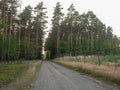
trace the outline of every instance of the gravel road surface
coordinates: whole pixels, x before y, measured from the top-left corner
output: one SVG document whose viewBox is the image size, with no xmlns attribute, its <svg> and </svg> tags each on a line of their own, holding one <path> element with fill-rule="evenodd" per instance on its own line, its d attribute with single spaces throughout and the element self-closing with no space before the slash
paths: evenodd
<svg viewBox="0 0 120 90">
<path fill-rule="evenodd" d="M 43 61 L 42 64 L 41 68 L 37 75 L 35 84 L 34 86 L 34 90 L 120 90 L 118 89 L 113 86 L 109 85 L 97 80 L 87 76 L 83 75 L 81 75 L 81 74 L 74 71 L 70 70 L 66 68 L 51 62 L 47 61 Z"/>
</svg>

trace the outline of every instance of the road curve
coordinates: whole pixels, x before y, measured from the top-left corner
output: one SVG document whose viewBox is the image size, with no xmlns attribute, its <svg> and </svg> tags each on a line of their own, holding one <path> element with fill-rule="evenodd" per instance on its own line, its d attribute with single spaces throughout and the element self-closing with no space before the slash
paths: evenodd
<svg viewBox="0 0 120 90">
<path fill-rule="evenodd" d="M 41 69 L 37 75 L 36 80 L 34 87 L 34 90 L 120 90 L 110 85 L 104 83 L 100 81 L 96 80 L 84 75 L 82 75 L 76 72 L 63 67 L 54 63 L 47 61 L 46 61 L 42 62 L 42 64 Z"/>
</svg>

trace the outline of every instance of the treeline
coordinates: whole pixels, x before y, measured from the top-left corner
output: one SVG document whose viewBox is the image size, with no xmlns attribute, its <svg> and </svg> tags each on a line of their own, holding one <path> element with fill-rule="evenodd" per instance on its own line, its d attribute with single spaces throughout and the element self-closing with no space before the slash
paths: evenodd
<svg viewBox="0 0 120 90">
<path fill-rule="evenodd" d="M 48 37 L 46 41 L 46 43 L 45 47 L 47 52 L 51 53 L 51 58 L 53 58 L 60 55 L 70 55 L 74 56 L 81 55 L 87 56 L 85 55 L 113 55 L 120 54 L 120 47 L 119 49 L 120 42 L 120 38 L 115 35 L 113 35 L 113 31 L 112 27 L 108 26 L 108 27 L 103 23 L 101 21 L 92 11 L 89 11 L 86 13 L 79 14 L 79 12 L 75 10 L 75 8 L 73 4 L 68 8 L 68 13 L 64 17 L 64 13 L 62 13 L 62 8 L 59 2 L 55 6 L 52 21 L 52 27 Z"/>
<path fill-rule="evenodd" d="M 26 59 L 30 60 L 31 59 L 40 59 L 42 56 L 42 50 L 44 34 L 45 34 L 44 30 L 46 27 L 46 22 L 47 24 L 46 17 L 47 19 L 46 13 L 46 9 L 43 5 L 43 2 L 41 2 L 35 7 L 34 8 L 29 5 L 30 6 L 25 7 L 23 11 L 21 11 L 21 0 L 0 0 L 0 61 L 8 61 L 13 60 Z"/>
</svg>

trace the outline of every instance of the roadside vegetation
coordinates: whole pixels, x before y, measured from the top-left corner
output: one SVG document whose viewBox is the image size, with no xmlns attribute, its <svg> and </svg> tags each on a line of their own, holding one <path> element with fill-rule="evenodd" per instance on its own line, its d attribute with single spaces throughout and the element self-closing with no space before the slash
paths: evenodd
<svg viewBox="0 0 120 90">
<path fill-rule="evenodd" d="M 1 64 L 0 69 L 1 67 L 0 71 L 1 69 L 0 74 L 0 90 L 24 90 L 33 88 L 35 78 L 37 71 L 40 67 L 41 61 L 21 61 L 23 62 L 18 62 L 4 63 L 5 64 L 1 63 L 0 66 Z"/>
<path fill-rule="evenodd" d="M 96 63 L 98 62 L 96 56 L 90 56 L 86 57 L 86 62 L 84 62 L 84 56 L 78 56 L 76 60 L 76 57 L 71 57 L 65 56 L 67 57 L 58 58 L 53 61 L 59 64 L 74 70 L 79 72 L 83 74 L 86 74 L 91 76 L 105 81 L 110 82 L 113 84 L 116 84 L 120 85 L 120 57 L 118 56 L 112 56 L 113 61 L 112 59 L 111 61 L 111 56 L 101 57 L 101 59 L 104 58 L 106 59 L 102 60 L 102 64 L 100 66 Z M 115 59 L 117 60 L 114 60 Z"/>
<path fill-rule="evenodd" d="M 23 76 L 19 79 L 23 79 L 24 80 L 20 83 L 18 80 L 18 84 L 19 83 L 21 84 L 19 86 L 19 84 L 16 85 L 18 90 L 33 90 L 35 81 L 36 80 L 36 76 L 39 69 L 40 71 L 41 63 L 43 62 L 39 61 L 33 61 L 33 63 L 31 63 L 31 66 L 24 75 L 25 76 Z"/>
<path fill-rule="evenodd" d="M 25 71 L 28 69 L 29 65 L 28 63 L 24 62 L 7 62 L 3 63 L 0 63 L 0 85 L 7 84 L 13 81 Z"/>
</svg>

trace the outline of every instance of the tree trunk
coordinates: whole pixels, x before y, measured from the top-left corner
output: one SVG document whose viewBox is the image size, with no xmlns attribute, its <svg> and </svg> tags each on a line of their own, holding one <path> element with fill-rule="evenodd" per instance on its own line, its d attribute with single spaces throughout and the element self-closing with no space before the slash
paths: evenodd
<svg viewBox="0 0 120 90">
<path fill-rule="evenodd" d="M 36 35 L 36 58 L 38 58 L 38 28 L 37 26 Z"/>
<path fill-rule="evenodd" d="M 30 32 L 30 28 L 27 30 L 29 30 L 28 33 L 28 46 L 27 50 L 28 54 L 27 52 L 28 56 L 28 59 L 30 59 L 29 55 L 30 57 L 29 53 L 30 47 L 30 35 L 31 37 Z"/>
<path fill-rule="evenodd" d="M 3 32 L 2 35 L 3 33 L 2 37 L 3 35 L 2 40 L 2 61 L 4 61 L 4 50 L 5 46 L 4 48 L 5 40 L 5 35 L 4 37 L 5 28 L 5 6 L 6 0 L 2 0 L 3 4 L 2 5 L 2 16 L 1 14 L 2 18 L 2 22 L 3 26 L 2 28 Z"/>
<path fill-rule="evenodd" d="M 17 59 L 21 58 L 20 57 L 20 55 L 21 51 L 20 53 L 21 48 L 20 50 L 21 40 L 21 29 L 19 29 L 18 34 L 18 54 Z M 21 28 L 21 27 L 20 26 L 20 28 Z"/>
<path fill-rule="evenodd" d="M 10 26 L 9 30 L 10 28 L 9 32 L 9 36 L 8 47 L 8 62 L 10 59 L 10 51 L 11 39 L 11 30 L 13 29 L 12 25 L 13 21 L 12 12 L 11 10 L 10 19 Z"/>
<path fill-rule="evenodd" d="M 100 58 L 100 51 L 98 51 L 98 65 L 99 67 L 101 63 Z"/>
<path fill-rule="evenodd" d="M 20 27 L 21 23 L 19 19 L 19 25 L 18 38 L 18 57 L 17 57 L 19 60 L 21 52 L 21 46 L 20 48 L 21 42 L 21 25 Z M 20 14 L 21 12 L 21 7 L 22 1 L 20 0 Z"/>
<path fill-rule="evenodd" d="M 57 39 L 56 37 L 57 41 L 56 40 L 57 44 L 56 42 L 56 48 L 57 54 L 61 53 L 59 52 L 60 40 L 60 32 L 59 27 L 58 25 L 57 35 Z"/>
<path fill-rule="evenodd" d="M 70 35 L 70 57 L 72 54 L 72 26 L 71 24 Z"/>
</svg>

